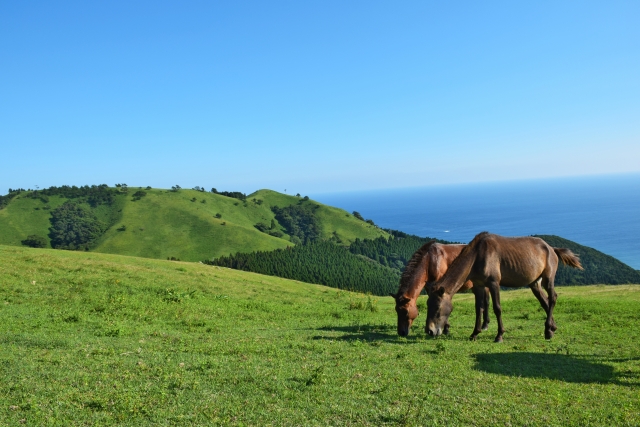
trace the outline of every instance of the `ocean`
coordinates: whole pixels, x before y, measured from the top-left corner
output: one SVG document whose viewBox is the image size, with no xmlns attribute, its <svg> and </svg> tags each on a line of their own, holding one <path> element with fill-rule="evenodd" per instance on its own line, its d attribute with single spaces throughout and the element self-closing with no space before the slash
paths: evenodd
<svg viewBox="0 0 640 427">
<path fill-rule="evenodd" d="M 402 231 L 407 233 L 467 243 L 479 232 L 486 231 L 506 236 L 522 236 L 536 234 L 553 234 L 593 248 L 610 255 L 636 269 L 640 269 L 640 174 L 599 176 L 436 186 L 416 188 L 375 190 L 312 195 L 313 199 L 326 204 L 361 213 L 365 219 L 372 219 L 378 226 Z"/>
</svg>

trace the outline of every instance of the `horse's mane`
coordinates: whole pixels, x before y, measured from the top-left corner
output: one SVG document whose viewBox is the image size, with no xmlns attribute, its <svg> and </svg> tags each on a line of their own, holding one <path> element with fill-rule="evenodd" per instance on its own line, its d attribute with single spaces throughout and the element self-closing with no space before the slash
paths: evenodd
<svg viewBox="0 0 640 427">
<path fill-rule="evenodd" d="M 471 259 L 470 257 L 476 250 L 479 242 L 491 233 L 485 231 L 476 235 L 473 239 L 454 260 L 445 274 L 437 283 L 435 287 L 437 288 L 441 286 L 447 287 L 447 281 L 451 281 L 453 277 L 464 274 L 464 270 L 469 270 L 472 268 L 473 262 L 469 263 L 469 261 L 475 261 L 475 258 Z"/>
<path fill-rule="evenodd" d="M 399 295 L 405 292 L 410 284 L 411 284 L 411 280 L 415 273 L 416 268 L 420 265 L 421 261 L 431 248 L 438 241 L 433 240 L 428 242 L 418 249 L 412 256 L 408 262 L 402 275 L 400 281 L 400 287 L 398 293 Z"/>
</svg>

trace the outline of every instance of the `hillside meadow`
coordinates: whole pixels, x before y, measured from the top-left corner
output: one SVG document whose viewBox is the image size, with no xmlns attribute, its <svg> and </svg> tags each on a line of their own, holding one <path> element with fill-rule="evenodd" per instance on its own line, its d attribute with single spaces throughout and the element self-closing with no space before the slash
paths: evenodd
<svg viewBox="0 0 640 427">
<path fill-rule="evenodd" d="M 423 331 L 424 309 L 408 339 L 396 336 L 393 299 L 373 297 L 279 278 L 203 265 L 105 254 L 0 246 L 0 425 L 68 426 L 111 425 L 338 425 L 483 425 L 640 425 L 640 359 L 638 317 L 640 310 L 640 285 L 561 287 L 555 316 L 559 329 L 551 342 L 543 340 L 544 314 L 529 290 L 503 292 L 503 315 L 507 331 L 504 344 L 494 344 L 495 324 L 475 342 L 468 342 L 474 318 L 472 294 L 455 296 L 451 337 L 427 340 Z"/>
<path fill-rule="evenodd" d="M 91 251 L 160 259 L 172 257 L 185 261 L 199 261 L 239 252 L 266 251 L 284 248 L 292 245 L 286 232 L 281 239 L 259 231 L 254 225 L 261 222 L 268 225 L 276 218 L 270 207 L 276 206 L 284 207 L 302 203 L 302 198 L 264 189 L 248 195 L 245 201 L 215 193 L 184 189 L 177 191 L 158 189 L 129 188 L 127 195 L 117 191 L 111 202 L 92 207 L 87 202 L 85 197 L 74 198 L 52 195 L 42 198 L 34 196 L 34 191 L 23 191 L 8 201 L 5 207 L 0 209 L 0 244 L 22 246 L 21 241 L 31 235 L 41 236 L 50 245 L 51 212 L 68 201 L 82 205 L 109 227 L 91 246 Z M 310 200 L 304 202 L 318 206 L 315 212 L 320 225 L 322 239 L 339 238 L 343 244 L 348 244 L 358 239 L 372 239 L 388 235 L 385 231 L 360 220 L 343 210 Z M 138 190 L 146 194 L 139 199 L 133 196 Z M 283 231 L 282 226 L 275 221 L 279 231 Z M 111 187 L 103 192 L 116 190 Z"/>
</svg>

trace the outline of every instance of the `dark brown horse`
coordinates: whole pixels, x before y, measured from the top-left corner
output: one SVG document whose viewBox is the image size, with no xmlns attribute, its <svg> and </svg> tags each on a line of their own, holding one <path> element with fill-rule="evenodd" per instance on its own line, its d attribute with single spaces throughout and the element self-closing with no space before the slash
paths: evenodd
<svg viewBox="0 0 640 427">
<path fill-rule="evenodd" d="M 432 241 L 425 244 L 414 253 L 408 263 L 401 277 L 399 289 L 396 294 L 389 294 L 396 300 L 396 310 L 398 317 L 398 335 L 407 336 L 413 322 L 418 316 L 417 300 L 425 285 L 429 288 L 443 276 L 453 261 L 461 252 L 466 245 L 458 244 L 442 244 Z M 485 294 L 485 313 L 484 322 L 482 326 L 483 330 L 488 329 L 489 317 L 488 313 L 489 295 L 488 289 Z M 471 281 L 467 281 L 459 291 L 471 289 L 473 285 Z M 446 321 L 443 333 L 448 334 L 450 325 Z"/>
<path fill-rule="evenodd" d="M 468 280 L 472 281 L 476 304 L 476 322 L 474 330 L 470 338 L 474 341 L 481 330 L 481 324 L 484 308 L 483 302 L 485 290 L 489 288 L 498 325 L 498 333 L 494 341 L 501 342 L 505 331 L 501 320 L 500 287 L 520 287 L 529 286 L 547 314 L 545 325 L 545 339 L 551 339 L 557 327 L 553 318 L 553 311 L 557 297 L 554 287 L 554 281 L 559 259 L 566 265 L 576 268 L 582 269 L 579 258 L 568 249 L 551 247 L 544 240 L 534 237 L 515 237 L 509 238 L 483 232 L 477 235 L 458 256 L 447 272 L 433 287 L 427 302 L 427 323 L 426 332 L 432 336 L 440 335 L 443 331 L 452 310 L 452 295 L 465 285 Z M 545 289 L 547 296 L 542 294 L 541 287 Z"/>
</svg>

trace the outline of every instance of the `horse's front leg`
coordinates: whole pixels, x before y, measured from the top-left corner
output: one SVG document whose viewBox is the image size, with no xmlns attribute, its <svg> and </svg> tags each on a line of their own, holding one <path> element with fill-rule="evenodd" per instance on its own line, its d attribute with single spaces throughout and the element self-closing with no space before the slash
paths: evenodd
<svg viewBox="0 0 640 427">
<path fill-rule="evenodd" d="M 505 331 L 502 320 L 501 315 L 500 292 L 499 281 L 493 280 L 488 283 L 488 287 L 490 291 L 493 305 L 494 313 L 495 313 L 498 325 L 498 332 L 495 339 L 495 342 L 503 342 L 503 335 Z"/>
<path fill-rule="evenodd" d="M 557 294 L 554 289 L 554 276 L 548 279 L 545 287 L 548 295 L 548 299 L 549 309 L 547 314 L 547 318 L 545 324 L 545 339 L 549 340 L 553 337 L 554 333 L 557 328 L 554 321 L 553 316 L 553 310 L 555 306 L 557 298 Z M 542 285 L 545 285 L 544 280 Z"/>
<path fill-rule="evenodd" d="M 470 335 L 470 340 L 476 340 L 477 335 L 482 332 L 482 322 L 484 310 L 484 297 L 485 289 L 483 285 L 474 285 L 473 290 L 475 297 L 476 319 L 475 327 L 473 332 L 471 336 Z"/>
</svg>

